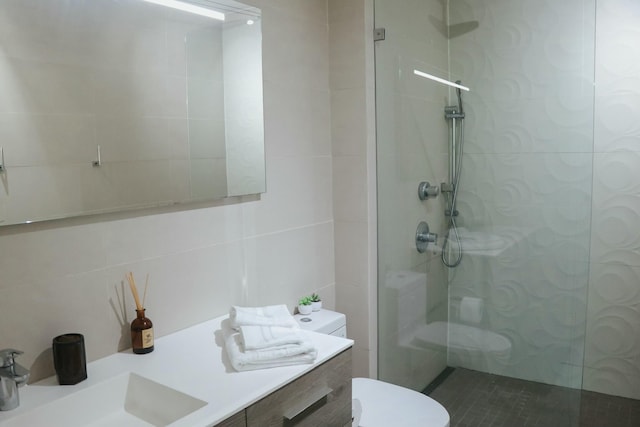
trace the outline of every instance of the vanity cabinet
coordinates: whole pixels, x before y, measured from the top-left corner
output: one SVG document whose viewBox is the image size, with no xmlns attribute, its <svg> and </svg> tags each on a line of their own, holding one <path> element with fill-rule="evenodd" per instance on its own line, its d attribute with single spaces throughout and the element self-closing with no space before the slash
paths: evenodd
<svg viewBox="0 0 640 427">
<path fill-rule="evenodd" d="M 308 427 L 343 427 L 351 424 L 352 394 L 351 390 L 352 350 L 349 348 L 306 374 L 277 390 L 230 418 L 214 427 L 287 427 L 291 426 Z"/>
<path fill-rule="evenodd" d="M 139 415 L 130 412 L 122 411 L 129 380 L 136 384 L 132 397 L 143 396 L 165 407 L 173 414 L 181 416 L 170 424 L 179 427 L 257 427 L 288 426 L 345 427 L 351 424 L 352 340 L 320 333 L 308 332 L 318 352 L 314 364 L 239 373 L 231 372 L 224 347 L 223 332 L 228 316 L 224 315 L 156 339 L 154 352 L 144 357 L 128 352 L 119 352 L 89 363 L 87 367 L 91 374 L 85 381 L 71 388 L 51 386 L 59 382 L 54 376 L 20 389 L 20 407 L 11 411 L 0 411 L 0 426 L 45 426 L 52 415 L 59 419 L 57 425 L 106 425 L 113 413 L 126 414 L 141 421 L 151 412 L 156 412 L 156 406 L 149 404 L 146 412 Z M 79 413 L 67 409 L 76 407 L 78 402 L 89 402 L 86 410 Z M 182 361 L 180 376 L 165 368 L 175 364 Z M 184 348 L 188 348 L 195 342 L 199 343 L 199 351 L 185 355 Z M 87 422 L 76 422 L 79 415 Z"/>
<path fill-rule="evenodd" d="M 213 427 L 246 427 L 246 415 L 244 410 L 239 412 L 218 424 Z"/>
</svg>

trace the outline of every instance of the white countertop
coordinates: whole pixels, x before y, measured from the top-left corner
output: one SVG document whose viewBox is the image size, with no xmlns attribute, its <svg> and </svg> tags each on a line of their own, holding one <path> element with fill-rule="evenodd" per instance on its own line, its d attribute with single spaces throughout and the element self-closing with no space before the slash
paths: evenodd
<svg viewBox="0 0 640 427">
<path fill-rule="evenodd" d="M 236 372 L 229 363 L 223 343 L 221 323 L 228 316 L 223 316 L 155 340 L 153 353 L 137 355 L 128 350 L 87 364 L 88 379 L 74 386 L 59 386 L 55 376 L 20 388 L 20 407 L 10 411 L 0 412 L 0 425 L 33 409 L 90 387 L 125 372 L 135 373 L 207 402 L 204 407 L 171 424 L 172 427 L 204 427 L 214 425 L 266 396 L 352 346 L 352 340 L 307 331 L 318 350 L 318 357 L 313 364 L 298 365 L 242 372 Z"/>
</svg>

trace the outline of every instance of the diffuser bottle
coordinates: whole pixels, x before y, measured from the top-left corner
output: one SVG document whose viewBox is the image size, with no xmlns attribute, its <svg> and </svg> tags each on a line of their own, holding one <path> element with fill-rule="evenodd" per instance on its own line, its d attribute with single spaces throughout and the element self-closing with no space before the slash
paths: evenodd
<svg viewBox="0 0 640 427">
<path fill-rule="evenodd" d="M 145 316 L 145 309 L 136 309 L 136 317 L 131 324 L 131 335 L 133 352 L 137 354 L 144 354 L 152 352 L 154 349 L 154 338 L 153 325 L 150 319 Z"/>
</svg>

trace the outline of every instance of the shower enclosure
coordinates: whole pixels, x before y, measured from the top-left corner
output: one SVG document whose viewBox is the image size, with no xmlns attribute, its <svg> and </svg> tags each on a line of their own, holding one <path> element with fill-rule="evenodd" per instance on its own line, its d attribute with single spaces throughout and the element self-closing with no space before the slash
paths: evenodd
<svg viewBox="0 0 640 427">
<path fill-rule="evenodd" d="M 534 0 L 425 0 L 420 2 L 375 0 L 375 27 L 385 29 L 385 38 L 376 42 L 376 109 L 378 154 L 379 377 L 421 391 L 447 367 L 460 367 L 538 382 L 640 399 L 640 108 L 640 4 L 631 0 L 572 0 L 557 2 Z M 453 209 L 447 191 L 421 201 L 415 189 L 425 180 L 446 190 L 450 180 L 452 122 L 446 118 L 445 107 L 460 105 L 454 87 L 415 75 L 417 69 L 451 82 L 459 80 L 471 90 L 463 93 L 464 148 L 461 177 L 457 185 L 457 205 Z M 414 245 L 416 226 L 424 220 L 439 239 L 420 254 Z M 462 256 L 458 264 L 454 252 L 459 240 Z M 452 217 L 456 221 L 458 238 L 453 239 Z"/>
</svg>

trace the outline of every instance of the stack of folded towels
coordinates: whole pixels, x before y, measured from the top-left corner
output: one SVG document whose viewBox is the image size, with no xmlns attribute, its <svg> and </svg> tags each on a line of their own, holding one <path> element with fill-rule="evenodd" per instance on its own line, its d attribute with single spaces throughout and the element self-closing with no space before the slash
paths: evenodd
<svg viewBox="0 0 640 427">
<path fill-rule="evenodd" d="M 232 365 L 238 371 L 243 371 L 275 367 L 308 363 L 312 363 L 317 355 L 317 350 L 306 334 L 299 327 L 296 321 L 290 313 L 285 305 L 276 305 L 261 307 L 243 307 L 233 306 L 230 311 L 229 322 L 223 329 L 226 350 Z"/>
</svg>

